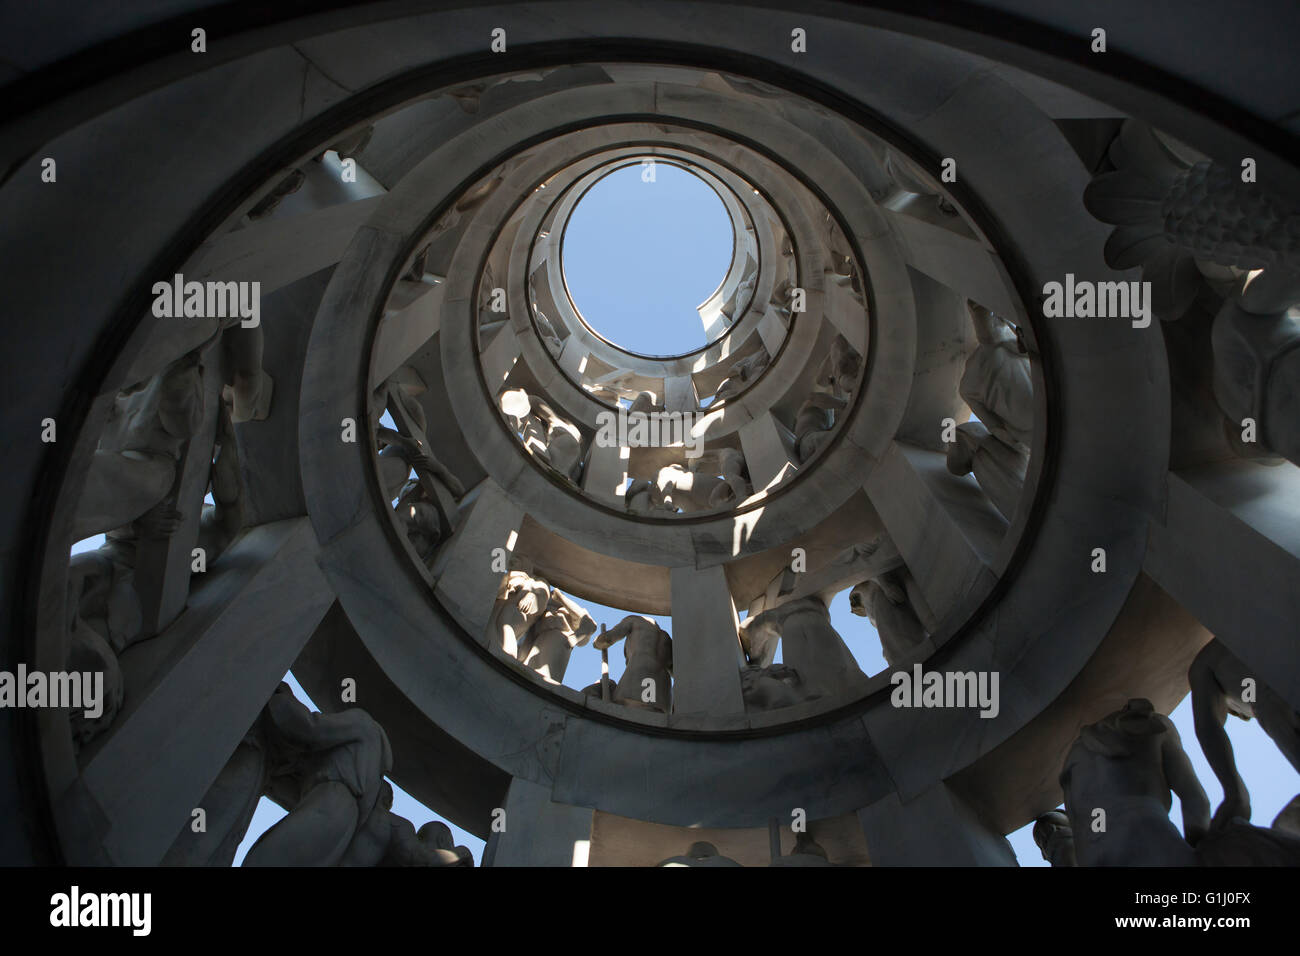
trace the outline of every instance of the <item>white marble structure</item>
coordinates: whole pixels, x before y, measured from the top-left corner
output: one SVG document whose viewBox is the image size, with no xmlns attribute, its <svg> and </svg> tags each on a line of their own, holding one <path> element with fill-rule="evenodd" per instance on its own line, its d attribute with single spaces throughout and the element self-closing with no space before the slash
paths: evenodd
<svg viewBox="0 0 1300 956">
<path fill-rule="evenodd" d="M 286 8 L 267 23 L 230 9 L 224 48 L 196 70 L 188 50 L 100 46 L 200 9 L 106 10 L 89 33 L 35 29 L 2 38 L 7 115 L 0 140 L 5 354 L 11 356 L 4 424 L 0 669 L 102 669 L 110 695 L 98 719 L 47 707 L 34 722 L 0 707 L 0 862 L 152 866 L 167 860 L 191 812 L 230 768 L 219 792 L 249 796 L 248 735 L 290 669 L 332 719 L 344 677 L 364 687 L 370 744 L 327 758 L 292 805 L 327 805 L 325 836 L 281 831 L 260 850 L 272 861 L 337 862 L 363 831 L 406 861 L 460 859 L 437 828 L 415 835 L 385 814 L 382 734 L 397 784 L 450 821 L 486 838 L 490 865 L 568 864 L 619 852 L 601 820 L 662 829 L 649 859 L 716 865 L 793 806 L 805 809 L 828 860 L 969 865 L 1014 863 L 1004 834 L 1129 778 L 1074 738 L 1134 698 L 1165 715 L 1188 693 L 1187 668 L 1212 635 L 1291 708 L 1300 707 L 1300 669 L 1289 624 L 1300 618 L 1294 233 L 1300 169 L 1290 151 L 1292 22 L 1251 21 L 1226 41 L 1189 22 L 1192 39 L 1240 44 L 1253 78 L 1240 84 L 1182 55 L 1163 24 L 1133 12 L 1122 48 L 1138 69 L 1097 76 L 1046 42 L 1077 30 L 1061 4 L 1044 4 L 1013 45 L 935 15 L 895 10 L 886 28 L 836 3 L 817 8 L 816 53 L 789 69 L 789 14 L 761 4 L 555 3 L 531 19 L 516 2 L 441 11 L 345 3 L 321 20 Z M 563 229 L 589 188 L 612 170 L 653 160 L 682 168 L 717 192 L 733 225 L 733 258 L 698 314 L 708 344 L 684 355 L 637 355 L 595 334 L 567 297 Z M 897 660 L 1002 676 L 999 713 L 890 706 L 889 673 L 861 674 L 856 633 L 836 634 L 827 608 L 853 590 Z M 1069 275 L 1081 282 L 1161 281 L 1160 324 L 1044 316 L 1036 291 Z M 624 687 L 610 701 L 562 683 L 577 654 L 593 655 L 594 607 L 671 622 L 652 634 L 627 627 Z M 199 282 L 260 284 L 258 334 L 218 316 L 156 316 L 149 290 L 179 274 Z M 600 416 L 635 405 L 685 417 L 699 446 L 596 442 Z M 527 37 L 467 77 L 500 24 Z M 573 47 L 617 37 L 617 56 L 573 63 Z M 632 683 L 668 677 L 671 691 L 643 707 Z M 1248 124 L 1205 109 L 1205 90 L 1246 111 Z M 1269 173 L 1251 191 L 1236 182 L 1243 155 Z M 249 801 L 230 797 L 224 824 L 237 830 Z M 103 550 L 72 558 L 75 543 L 106 532 Z M 722 831 L 711 849 L 692 845 L 691 828 Z M 108 188 L 82 168 L 129 170 Z M 180 862 L 225 860 L 220 841 Z M 1079 863 L 1113 858 L 1084 846 L 1074 825 Z M 1156 811 L 1139 830 L 1169 836 Z"/>
</svg>

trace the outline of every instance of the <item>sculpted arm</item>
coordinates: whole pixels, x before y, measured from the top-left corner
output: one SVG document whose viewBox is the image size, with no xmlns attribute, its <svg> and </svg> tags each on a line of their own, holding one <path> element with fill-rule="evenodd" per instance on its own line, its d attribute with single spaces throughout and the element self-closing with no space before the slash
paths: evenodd
<svg viewBox="0 0 1300 956">
<path fill-rule="evenodd" d="M 1208 798 L 1195 774 L 1190 761 L 1183 749 L 1178 734 L 1172 723 L 1165 718 L 1166 732 L 1162 739 L 1162 765 L 1167 782 L 1180 799 L 1183 819 L 1183 828 L 1185 839 L 1194 846 L 1208 831 L 1210 823 L 1210 811 Z"/>
<path fill-rule="evenodd" d="M 1188 674 L 1191 689 L 1195 732 L 1206 759 L 1222 786 L 1226 799 L 1215 814 L 1214 824 L 1223 825 L 1236 815 L 1249 820 L 1250 812 L 1249 794 L 1237 769 L 1231 743 L 1224 727 L 1227 715 L 1227 706 L 1224 693 L 1215 676 L 1213 668 L 1214 650 L 1210 644 L 1194 659 Z"/>
<path fill-rule="evenodd" d="M 631 618 L 626 618 L 612 628 L 605 631 L 597 638 L 594 645 L 595 649 L 605 649 L 630 635 L 634 623 Z"/>
</svg>

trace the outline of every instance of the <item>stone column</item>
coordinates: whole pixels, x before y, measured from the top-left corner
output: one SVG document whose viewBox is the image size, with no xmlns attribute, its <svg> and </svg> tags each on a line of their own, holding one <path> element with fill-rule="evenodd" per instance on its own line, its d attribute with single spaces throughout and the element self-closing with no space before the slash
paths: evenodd
<svg viewBox="0 0 1300 956">
<path fill-rule="evenodd" d="M 737 631 L 737 617 L 723 568 L 717 566 L 709 568 L 673 568 L 670 573 L 673 627 L 674 683 L 673 715 L 692 714 L 724 715 L 745 713 L 740 682 L 741 651 Z"/>
<path fill-rule="evenodd" d="M 521 778 L 513 778 L 507 793 L 503 819 L 500 813 L 493 813 L 500 822 L 493 827 L 505 827 L 490 834 L 482 859 L 482 866 L 586 866 L 590 849 L 594 811 L 588 808 L 553 802 L 550 789 Z"/>
<path fill-rule="evenodd" d="M 1007 840 L 981 820 L 975 810 L 945 784 L 941 782 L 905 803 L 894 793 L 858 811 L 858 818 L 866 837 L 868 852 L 873 866 L 1017 866 L 1017 860 Z"/>
<path fill-rule="evenodd" d="M 436 579 L 435 592 L 439 600 L 469 632 L 484 641 L 503 572 L 493 572 L 494 549 L 501 548 L 508 554 L 513 550 L 524 515 L 523 509 L 516 503 L 491 479 L 486 479 L 462 500 L 461 523 L 452 537 L 438 553 L 432 572 Z"/>
</svg>

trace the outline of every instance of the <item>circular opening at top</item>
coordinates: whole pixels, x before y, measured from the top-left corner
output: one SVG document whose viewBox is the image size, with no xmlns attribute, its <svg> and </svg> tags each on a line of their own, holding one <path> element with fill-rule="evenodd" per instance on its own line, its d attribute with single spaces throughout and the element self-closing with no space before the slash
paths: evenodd
<svg viewBox="0 0 1300 956">
<path fill-rule="evenodd" d="M 695 174 L 668 162 L 647 160 L 617 169 L 597 181 L 577 202 L 565 228 L 561 256 L 564 279 L 574 307 L 591 330 L 623 350 L 649 356 L 674 356 L 698 350 L 723 333 L 728 325 L 709 301 L 721 286 L 732 263 L 735 238 L 731 218 L 716 191 Z"/>
</svg>

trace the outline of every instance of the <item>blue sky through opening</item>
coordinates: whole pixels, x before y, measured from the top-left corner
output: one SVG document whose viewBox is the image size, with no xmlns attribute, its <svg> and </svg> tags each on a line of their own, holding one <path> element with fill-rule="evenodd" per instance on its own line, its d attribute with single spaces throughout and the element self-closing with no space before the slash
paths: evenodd
<svg viewBox="0 0 1300 956">
<path fill-rule="evenodd" d="M 599 180 L 578 202 L 566 228 L 562 251 L 564 274 L 573 301 L 588 324 L 608 340 L 628 350 L 649 355 L 672 355 L 691 351 L 707 344 L 697 308 L 718 288 L 730 265 L 734 240 L 730 219 L 718 195 L 702 179 L 676 166 L 661 162 L 654 164 L 654 181 L 644 181 L 642 164 L 623 167 Z"/>
</svg>

